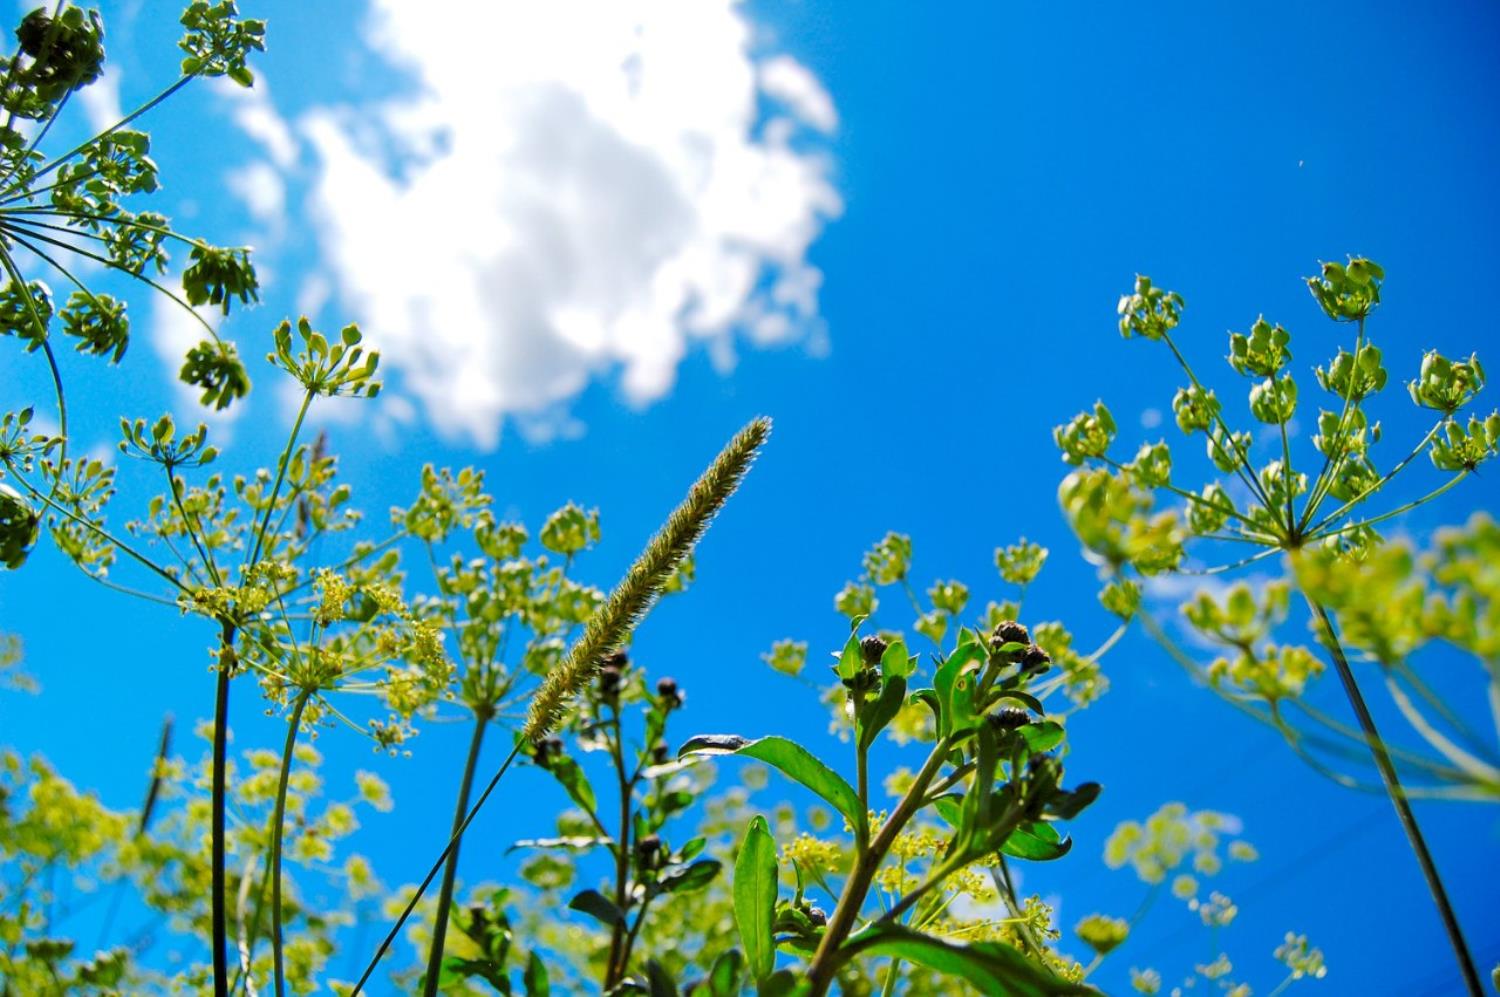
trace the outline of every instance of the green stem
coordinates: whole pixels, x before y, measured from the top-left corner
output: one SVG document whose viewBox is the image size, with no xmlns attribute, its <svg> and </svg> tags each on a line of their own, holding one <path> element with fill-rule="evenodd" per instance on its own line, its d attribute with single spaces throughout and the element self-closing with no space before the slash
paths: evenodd
<svg viewBox="0 0 1500 997">
<path fill-rule="evenodd" d="M 272 823 L 270 883 L 271 889 L 272 944 L 275 988 L 277 997 L 285 997 L 285 983 L 283 941 L 282 887 L 281 878 L 285 806 L 291 762 L 302 715 L 309 697 L 309 691 L 300 691 L 294 702 L 282 755 Z"/>
<path fill-rule="evenodd" d="M 455 844 L 447 858 L 439 891 L 433 925 L 433 933 L 423 986 L 424 997 L 436 997 L 445 943 L 447 924 L 452 901 L 460 848 Z M 490 719 L 488 711 L 476 710 L 474 727 L 456 802 L 451 834 L 456 839 L 460 833 L 468 808 L 475 771 L 485 731 Z"/>
<path fill-rule="evenodd" d="M 50 344 L 46 323 L 42 321 L 40 314 L 29 288 L 7 249 L 0 243 L 0 263 L 25 300 L 30 318 L 37 331 L 38 340 L 48 363 L 55 391 L 59 417 L 59 434 L 62 442 L 59 458 L 59 470 L 66 459 L 69 436 L 67 406 L 59 367 Z M 49 493 L 49 497 L 56 493 L 56 485 Z"/>
<path fill-rule="evenodd" d="M 614 850 L 616 863 L 615 904 L 622 914 L 626 913 L 629 894 L 629 867 L 632 845 L 631 823 L 630 818 L 634 786 L 627 775 L 623 751 L 623 731 L 618 701 L 612 704 L 613 722 L 613 735 L 608 735 L 610 755 L 616 770 L 619 801 L 619 831 Z M 603 989 L 607 992 L 617 984 L 625 972 L 624 959 L 626 936 L 625 924 L 622 920 L 613 926 Z"/>
<path fill-rule="evenodd" d="M 45 176 L 70 159 L 84 151 L 100 139 L 127 125 L 167 99 L 193 79 L 194 75 L 186 75 L 156 96 L 131 112 L 113 125 L 82 143 L 63 155 L 52 160 L 26 180 L 32 182 Z M 0 196 L 7 196 L 22 188 L 25 184 L 18 184 L 0 192 Z"/>
<path fill-rule="evenodd" d="M 1378 492 L 1419 455 L 1447 421 L 1447 416 L 1437 422 L 1409 453 L 1405 458 L 1368 488 L 1344 503 L 1309 530 L 1303 530 L 1304 534 L 1313 534 L 1336 521 L 1359 504 Z"/>
<path fill-rule="evenodd" d="M 1329 529 L 1309 537 L 1308 539 L 1324 539 L 1342 534 L 1363 526 L 1370 526 L 1402 515 L 1438 498 L 1461 482 L 1472 472 L 1467 469 L 1455 475 L 1444 484 L 1423 496 L 1387 512 L 1364 521 L 1349 524 L 1338 529 Z M 1332 522 L 1337 516 L 1326 519 L 1317 529 L 1321 530 Z"/>
<path fill-rule="evenodd" d="M 855 861 L 835 909 L 807 971 L 808 997 L 823 997 L 827 992 L 837 968 L 839 951 L 858 918 L 874 876 L 895 839 L 924 800 L 927 788 L 943 765 L 951 745 L 946 737 L 937 742 L 923 767 L 867 851 Z"/>
<path fill-rule="evenodd" d="M 1482 989 L 1476 968 L 1444 886 L 1401 784 L 1394 765 L 1361 693 L 1328 614 L 1322 605 L 1308 598 L 1309 606 L 1318 620 L 1320 636 L 1334 661 L 1345 693 L 1367 739 L 1378 771 L 1441 917 L 1467 990 L 1471 997 L 1480 997 Z"/>
<path fill-rule="evenodd" d="M 1235 471 L 1250 490 L 1268 509 L 1271 505 L 1268 495 L 1251 468 L 1247 453 L 1241 446 L 1220 412 L 1215 410 L 1215 419 L 1238 458 Z M 1201 391 L 1205 390 L 1170 335 L 1163 334 L 1162 338 L 1167 345 L 1195 388 Z"/>
<path fill-rule="evenodd" d="M 212 744 L 211 808 L 211 869 L 212 887 L 211 910 L 211 941 L 214 976 L 214 990 L 216 997 L 227 997 L 229 981 L 228 971 L 225 846 L 226 767 L 229 685 L 234 658 L 235 625 L 226 621 L 222 624 L 217 672 Z"/>
<path fill-rule="evenodd" d="M 485 803 L 523 746 L 528 742 L 520 738 L 503 762 L 425 877 L 378 948 L 376 953 L 365 969 L 348 997 L 354 997 L 362 992 L 363 988 L 432 882 L 444 865 L 449 855 L 457 846 L 462 836 Z"/>
<path fill-rule="evenodd" d="M 278 472 L 263 515 L 250 556 L 246 563 L 246 571 L 257 564 L 263 547 L 271 516 L 288 468 L 297 439 L 315 393 L 311 388 L 305 392 L 286 445 L 278 461 Z"/>
</svg>

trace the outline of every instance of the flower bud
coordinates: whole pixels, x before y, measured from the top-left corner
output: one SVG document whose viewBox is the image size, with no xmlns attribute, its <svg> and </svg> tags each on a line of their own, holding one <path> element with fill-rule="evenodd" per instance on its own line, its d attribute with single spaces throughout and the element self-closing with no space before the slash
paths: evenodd
<svg viewBox="0 0 1500 997">
<path fill-rule="evenodd" d="M 988 720 L 994 729 L 1004 731 L 1012 730 L 1026 725 L 1031 722 L 1030 714 L 1024 709 L 1008 707 L 988 716 Z"/>
<path fill-rule="evenodd" d="M 1050 656 L 1040 647 L 1033 644 L 1026 649 L 1021 658 L 1021 663 L 1023 670 L 1039 674 L 1047 670 L 1051 662 Z"/>
<path fill-rule="evenodd" d="M 1031 638 L 1029 632 L 1025 626 L 1014 620 L 1007 620 L 998 624 L 993 633 L 991 640 L 992 647 L 996 650 L 1008 643 L 1031 644 Z"/>
<path fill-rule="evenodd" d="M 878 665 L 887 648 L 887 642 L 878 636 L 872 635 L 864 638 L 860 643 L 864 661 L 870 665 Z"/>
<path fill-rule="evenodd" d="M 820 907 L 812 906 L 807 908 L 805 912 L 810 922 L 815 926 L 821 927 L 827 924 L 827 915 Z"/>
<path fill-rule="evenodd" d="M 684 700 L 684 695 L 679 689 L 676 682 L 671 678 L 663 678 L 657 683 L 656 690 L 657 696 L 662 700 L 665 707 L 670 710 L 681 706 Z"/>
</svg>

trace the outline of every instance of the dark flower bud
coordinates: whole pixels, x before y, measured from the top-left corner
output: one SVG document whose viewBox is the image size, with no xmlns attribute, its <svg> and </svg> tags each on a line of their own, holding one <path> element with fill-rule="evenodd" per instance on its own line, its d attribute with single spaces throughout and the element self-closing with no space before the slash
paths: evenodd
<svg viewBox="0 0 1500 997">
<path fill-rule="evenodd" d="M 672 678 L 663 678 L 657 682 L 656 691 L 657 695 L 662 701 L 668 710 L 682 705 L 684 697 L 677 684 Z"/>
<path fill-rule="evenodd" d="M 611 668 L 617 671 L 622 671 L 629 665 L 629 659 L 627 653 L 622 650 L 616 650 L 604 656 L 601 660 L 601 668 Z"/>
<path fill-rule="evenodd" d="M 810 922 L 815 926 L 824 926 L 827 922 L 827 915 L 820 907 L 812 906 L 807 908 L 805 912 Z"/>
<path fill-rule="evenodd" d="M 1024 709 L 1009 707 L 990 715 L 988 719 L 992 726 L 998 730 L 1012 730 L 1026 725 L 1031 722 L 1030 714 Z"/>
<path fill-rule="evenodd" d="M 861 648 L 864 661 L 871 666 L 879 664 L 887 648 L 887 642 L 878 636 L 872 635 L 861 640 Z"/>
<path fill-rule="evenodd" d="M 662 854 L 662 842 L 657 835 L 652 834 L 640 838 L 636 844 L 636 853 L 642 865 L 649 868 L 655 866 Z"/>
<path fill-rule="evenodd" d="M 620 668 L 610 664 L 604 664 L 597 672 L 601 689 L 608 691 L 618 690 L 623 673 Z"/>
<path fill-rule="evenodd" d="M 532 757 L 536 764 L 542 767 L 547 767 L 554 758 L 560 757 L 563 751 L 563 743 L 560 738 L 550 737 L 534 743 Z"/>
<path fill-rule="evenodd" d="M 1043 649 L 1036 645 L 1030 645 L 1022 655 L 1021 662 L 1024 670 L 1039 673 L 1047 670 L 1051 662 L 1051 658 Z"/>
<path fill-rule="evenodd" d="M 1029 632 L 1025 626 L 1014 620 L 1008 620 L 1000 623 L 994 630 L 991 641 L 992 647 L 996 650 L 1008 643 L 1016 643 L 1026 645 L 1031 644 L 1031 638 Z"/>
</svg>

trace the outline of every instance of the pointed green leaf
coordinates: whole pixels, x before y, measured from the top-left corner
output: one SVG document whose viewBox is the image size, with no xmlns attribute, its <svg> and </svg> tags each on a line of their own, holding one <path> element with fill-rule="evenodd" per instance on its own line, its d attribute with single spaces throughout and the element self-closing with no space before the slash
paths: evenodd
<svg viewBox="0 0 1500 997">
<path fill-rule="evenodd" d="M 625 924 L 625 915 L 616 904 L 597 891 L 590 889 L 582 892 L 573 897 L 568 906 L 572 909 L 588 914 L 611 928 Z"/>
<path fill-rule="evenodd" d="M 840 776 L 805 748 L 793 741 L 779 736 L 769 736 L 754 741 L 733 735 L 703 735 L 691 739 L 680 749 L 679 754 L 738 754 L 763 761 L 815 792 L 849 820 L 854 827 L 863 826 L 866 817 L 855 790 Z"/>
<path fill-rule="evenodd" d="M 759 981 L 772 974 L 775 958 L 775 944 L 772 931 L 778 888 L 776 843 L 763 816 L 756 816 L 749 825 L 736 862 L 732 887 L 735 920 L 751 974 Z"/>
<path fill-rule="evenodd" d="M 529 955 L 527 966 L 524 972 L 523 981 L 526 997 L 550 997 L 550 985 L 549 978 L 545 965 L 536 951 L 532 950 Z"/>
<path fill-rule="evenodd" d="M 1011 856 L 1037 861 L 1046 861 L 1061 858 L 1071 849 L 1072 839 L 1061 837 L 1053 825 L 1043 822 L 1027 822 L 1011 832 L 1001 847 L 1004 853 Z"/>
<path fill-rule="evenodd" d="M 1056 997 L 1097 994 L 1093 988 L 1080 984 L 1069 984 L 1002 942 L 982 942 L 960 945 L 926 935 L 902 925 L 878 922 L 875 926 L 850 940 L 841 951 L 841 958 L 846 960 L 857 955 L 878 955 L 904 959 L 946 975 L 967 981 L 983 994 L 1007 997 Z"/>
<path fill-rule="evenodd" d="M 868 749 L 878 735 L 892 720 L 904 704 L 906 693 L 906 679 L 901 676 L 893 676 L 885 679 L 880 694 L 876 700 L 864 706 L 858 719 L 858 746 L 862 749 Z"/>
</svg>

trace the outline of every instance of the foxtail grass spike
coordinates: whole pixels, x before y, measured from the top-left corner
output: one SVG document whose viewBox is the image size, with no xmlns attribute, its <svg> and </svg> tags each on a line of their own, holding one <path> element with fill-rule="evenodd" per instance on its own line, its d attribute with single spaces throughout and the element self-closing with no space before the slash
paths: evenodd
<svg viewBox="0 0 1500 997">
<path fill-rule="evenodd" d="M 739 485 L 771 431 L 771 420 L 760 416 L 742 428 L 695 483 L 590 621 L 563 661 L 547 675 L 532 700 L 522 737 L 533 743 L 545 736 L 559 724 L 573 698 L 593 677 L 604 657 L 620 647 L 691 551 L 717 513 Z"/>
<path fill-rule="evenodd" d="M 351 997 L 358 996 L 433 881 L 523 746 L 545 737 L 558 724 L 572 700 L 595 673 L 602 658 L 619 647 L 702 536 L 713 517 L 735 491 L 770 432 L 771 420 L 760 416 L 741 430 L 695 483 L 589 623 L 564 660 L 546 676 L 531 703 L 522 734 L 404 908 L 352 990 Z"/>
</svg>

